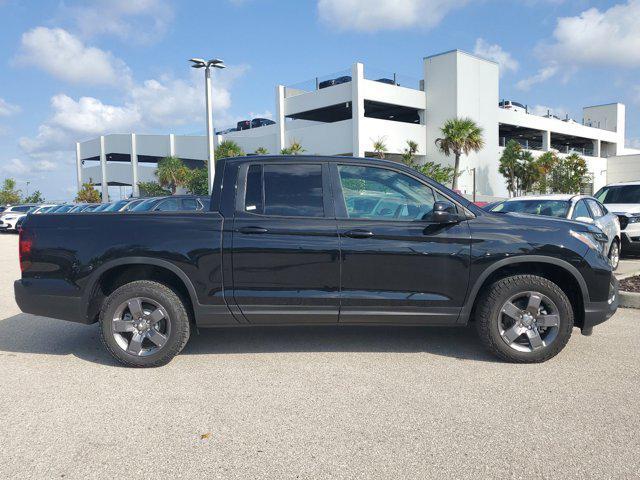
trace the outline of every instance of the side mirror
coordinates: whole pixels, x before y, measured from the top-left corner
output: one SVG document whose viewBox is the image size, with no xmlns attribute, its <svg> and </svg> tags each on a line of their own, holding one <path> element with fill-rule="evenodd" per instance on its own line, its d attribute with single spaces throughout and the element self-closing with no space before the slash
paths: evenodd
<svg viewBox="0 0 640 480">
<path fill-rule="evenodd" d="M 455 223 L 459 221 L 459 217 L 457 213 L 455 205 L 448 201 L 435 201 L 433 209 L 431 216 L 431 221 L 442 224 L 451 223 Z"/>
<path fill-rule="evenodd" d="M 594 222 L 594 220 L 590 217 L 577 217 L 575 220 L 579 222 L 591 224 L 595 223 Z"/>
</svg>

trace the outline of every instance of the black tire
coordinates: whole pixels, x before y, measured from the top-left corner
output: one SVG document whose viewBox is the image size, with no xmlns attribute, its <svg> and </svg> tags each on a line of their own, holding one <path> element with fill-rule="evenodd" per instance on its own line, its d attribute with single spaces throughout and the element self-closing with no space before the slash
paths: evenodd
<svg viewBox="0 0 640 480">
<path fill-rule="evenodd" d="M 621 252 L 621 248 L 620 243 L 618 240 L 614 240 L 610 248 L 608 255 L 613 271 L 617 270 L 619 263 Z M 615 258 L 618 260 L 615 260 L 615 265 L 613 259 L 614 253 L 614 249 L 617 248 L 617 255 Z"/>
<path fill-rule="evenodd" d="M 556 284 L 545 278 L 534 275 L 515 275 L 498 280 L 487 288 L 480 297 L 477 304 L 475 320 L 481 341 L 488 350 L 498 357 L 506 361 L 516 363 L 538 363 L 543 362 L 557 355 L 566 345 L 570 338 L 574 323 L 574 316 L 571 304 L 566 294 Z M 510 299 L 521 294 L 526 295 L 526 292 L 536 292 L 546 297 L 553 303 L 557 310 L 557 328 L 554 332 L 554 338 L 550 340 L 548 344 L 531 351 L 518 351 L 508 344 L 501 333 L 505 321 L 509 321 L 510 317 L 503 313 L 503 308 Z M 519 342 L 528 341 L 526 333 L 519 337 Z M 542 331 L 539 335 L 543 335 L 546 331 Z"/>
<path fill-rule="evenodd" d="M 164 365 L 171 361 L 185 346 L 190 336 L 190 327 L 189 316 L 183 302 L 178 294 L 166 285 L 152 281 L 143 280 L 129 283 L 118 288 L 106 299 L 101 310 L 99 319 L 101 339 L 102 343 L 115 359 L 126 366 L 135 367 L 156 367 Z M 158 349 L 145 356 L 137 356 L 127 352 L 118 341 L 113 331 L 113 322 L 118 308 L 125 302 L 132 299 L 141 297 L 149 299 L 162 307 L 168 315 L 167 324 L 170 320 L 170 327 L 164 344 L 159 348 L 151 343 L 151 347 Z"/>
</svg>

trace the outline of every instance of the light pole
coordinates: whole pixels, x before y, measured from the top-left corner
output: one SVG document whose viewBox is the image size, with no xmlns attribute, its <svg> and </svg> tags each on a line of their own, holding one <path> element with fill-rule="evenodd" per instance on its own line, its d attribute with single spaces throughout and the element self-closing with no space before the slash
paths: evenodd
<svg viewBox="0 0 640 480">
<path fill-rule="evenodd" d="M 208 153 L 208 190 L 210 195 L 212 192 L 215 169 L 215 159 L 214 152 L 213 131 L 212 108 L 211 79 L 211 68 L 226 68 L 222 60 L 218 59 L 213 59 L 206 61 L 200 58 L 193 58 L 189 60 L 193 63 L 192 68 L 205 68 L 205 82 L 206 104 L 206 117 L 207 131 Z"/>
</svg>

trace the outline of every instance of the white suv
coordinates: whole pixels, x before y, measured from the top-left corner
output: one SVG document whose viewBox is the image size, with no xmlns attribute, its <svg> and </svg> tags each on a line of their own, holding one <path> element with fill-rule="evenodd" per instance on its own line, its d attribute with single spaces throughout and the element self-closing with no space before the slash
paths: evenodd
<svg viewBox="0 0 640 480">
<path fill-rule="evenodd" d="M 619 218 L 623 244 L 623 251 L 640 253 L 640 181 L 632 182 L 619 183 L 608 185 L 600 189 L 594 196 Z"/>
</svg>

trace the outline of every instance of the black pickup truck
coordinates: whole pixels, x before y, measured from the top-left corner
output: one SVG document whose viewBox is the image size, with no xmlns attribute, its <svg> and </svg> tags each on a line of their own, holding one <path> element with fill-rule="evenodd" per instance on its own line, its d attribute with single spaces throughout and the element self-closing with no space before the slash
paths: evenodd
<svg viewBox="0 0 640 480">
<path fill-rule="evenodd" d="M 502 359 L 514 362 L 540 362 L 555 356 L 567 343 L 575 325 L 587 336 L 595 326 L 609 318 L 617 309 L 617 284 L 602 248 L 607 239 L 597 227 L 561 219 L 485 212 L 451 190 L 398 163 L 382 160 L 318 156 L 272 157 L 257 156 L 218 160 L 210 211 L 189 213 L 159 212 L 47 215 L 29 216 L 22 228 L 19 247 L 22 278 L 14 283 L 16 299 L 23 312 L 88 324 L 99 322 L 103 344 L 123 364 L 142 367 L 164 365 L 182 350 L 195 327 L 245 327 L 255 325 L 309 324 L 410 325 L 462 326 L 475 322 L 482 342 Z"/>
</svg>

